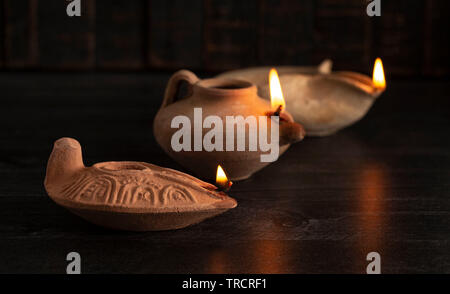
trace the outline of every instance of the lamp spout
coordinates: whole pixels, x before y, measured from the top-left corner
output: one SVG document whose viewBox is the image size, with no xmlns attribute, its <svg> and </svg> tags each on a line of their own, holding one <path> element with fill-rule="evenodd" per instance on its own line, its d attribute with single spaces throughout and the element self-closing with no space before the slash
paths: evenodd
<svg viewBox="0 0 450 294">
<path fill-rule="evenodd" d="M 306 133 L 302 125 L 299 124 L 294 122 L 281 122 L 280 125 L 280 140 L 279 142 L 280 146 L 285 146 L 283 145 L 292 144 L 301 141 L 305 137 Z"/>
<path fill-rule="evenodd" d="M 379 87 L 368 77 L 364 75 L 358 73 L 352 72 L 338 72 L 333 75 L 326 76 L 325 79 L 338 81 L 342 83 L 342 85 L 347 85 L 346 89 L 349 91 L 355 91 L 355 93 L 364 96 L 370 97 L 374 99 L 381 95 L 382 92 L 384 92 L 385 88 Z"/>
<path fill-rule="evenodd" d="M 282 146 L 295 143 L 303 140 L 306 135 L 306 131 L 302 125 L 294 121 L 291 115 L 286 112 L 282 112 L 279 116 L 279 145 Z"/>
</svg>

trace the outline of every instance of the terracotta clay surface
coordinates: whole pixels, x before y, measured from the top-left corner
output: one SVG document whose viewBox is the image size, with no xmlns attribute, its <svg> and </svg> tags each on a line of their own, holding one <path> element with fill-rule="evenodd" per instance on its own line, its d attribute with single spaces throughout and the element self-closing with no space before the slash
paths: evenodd
<svg viewBox="0 0 450 294">
<path fill-rule="evenodd" d="M 75 139 L 63 138 L 56 141 L 48 162 L 45 183 L 45 188 L 49 196 L 57 203 L 83 218 L 95 224 L 114 229 L 136 231 L 168 230 L 182 228 L 197 223 L 226 211 L 237 206 L 237 202 L 222 192 L 217 191 L 215 186 L 183 173 L 173 170 L 142 162 L 108 162 L 98 163 L 90 167 L 85 167 L 82 159 L 81 146 Z"/>
<path fill-rule="evenodd" d="M 224 144 L 224 151 L 186 151 L 182 150 L 177 152 L 173 150 L 171 143 L 172 135 L 179 130 L 171 127 L 172 118 L 182 115 L 187 117 L 191 120 L 192 135 L 194 131 L 194 108 L 202 108 L 202 118 L 212 115 L 220 117 L 224 125 L 223 138 L 224 143 L 228 135 L 225 129 L 226 116 L 241 116 L 245 118 L 249 116 L 267 116 L 268 131 L 270 131 L 272 121 L 269 117 L 271 109 L 271 103 L 257 96 L 257 88 L 249 82 L 231 79 L 213 79 L 199 80 L 195 74 L 186 70 L 181 70 L 173 75 L 169 81 L 162 105 L 155 118 L 153 127 L 156 140 L 166 153 L 186 168 L 201 178 L 210 179 L 215 176 L 218 163 L 222 166 L 231 180 L 240 180 L 248 178 L 257 171 L 268 165 L 271 162 L 261 162 L 261 154 L 269 153 L 259 150 L 249 152 L 248 140 L 246 140 L 245 151 L 237 151 L 235 146 L 234 151 L 226 151 Z M 302 140 L 305 135 L 303 127 L 295 122 L 289 113 L 283 112 L 279 124 L 280 144 L 279 151 L 280 155 L 287 150 L 289 144 Z M 188 95 L 177 101 L 175 99 L 181 81 L 188 82 Z M 239 136 L 248 136 L 248 126 L 243 134 L 237 127 L 234 136 L 234 147 Z M 191 139 L 192 149 L 194 140 Z"/>
<path fill-rule="evenodd" d="M 286 108 L 292 115 L 295 121 L 301 123 L 305 128 L 307 135 L 312 136 L 323 136 L 331 134 L 354 123 L 364 117 L 376 99 L 384 90 L 376 87 L 368 76 L 351 72 L 331 72 L 331 61 L 325 61 L 314 71 L 308 68 L 295 67 L 285 71 L 283 66 L 279 67 L 280 81 L 286 103 Z M 243 79 L 258 85 L 258 94 L 266 99 L 270 99 L 270 91 L 268 81 L 269 68 L 245 69 L 223 73 L 218 77 Z"/>
<path fill-rule="evenodd" d="M 240 79 L 251 82 L 259 87 L 268 84 L 268 78 L 269 72 L 272 68 L 276 68 L 279 76 L 297 74 L 313 75 L 322 74 L 327 74 L 331 72 L 332 66 L 332 61 L 328 59 L 323 61 L 320 65 L 316 66 L 271 66 L 253 67 L 235 70 L 228 71 L 217 76 L 219 78 L 223 78 Z M 283 84 L 282 86 L 284 91 Z"/>
</svg>

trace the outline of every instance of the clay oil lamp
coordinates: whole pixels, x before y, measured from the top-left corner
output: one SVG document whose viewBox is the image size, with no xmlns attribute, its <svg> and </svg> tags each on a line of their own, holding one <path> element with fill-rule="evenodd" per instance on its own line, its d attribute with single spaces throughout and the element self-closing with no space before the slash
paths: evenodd
<svg viewBox="0 0 450 294">
<path fill-rule="evenodd" d="M 268 115 L 272 111 L 271 104 L 257 95 L 257 87 L 248 81 L 216 78 L 201 80 L 192 72 L 185 70 L 181 70 L 173 75 L 169 80 L 161 107 L 154 119 L 153 132 L 156 140 L 165 152 L 177 162 L 200 178 L 212 180 L 211 175 L 215 175 L 218 162 L 226 169 L 229 179 L 234 181 L 245 179 L 275 160 L 293 143 L 301 140 L 304 136 L 304 130 L 300 125 L 294 122 L 292 117 L 283 109 L 279 115 L 281 119 L 277 122 Z M 279 125 L 279 138 L 274 138 L 269 145 L 276 148 L 276 155 L 273 161 L 262 160 L 263 156 L 271 152 L 274 148 L 267 150 L 261 147 L 261 138 L 267 133 L 267 139 L 274 123 Z M 187 96 L 177 99 L 177 93 L 181 82 L 185 82 L 187 86 Z M 230 118 L 237 123 L 228 129 Z M 251 144 L 251 138 L 256 139 L 256 144 Z M 210 133 L 214 133 L 214 140 L 211 139 Z"/>
<path fill-rule="evenodd" d="M 237 202 L 225 194 L 225 189 L 220 190 L 215 186 L 184 173 L 143 162 L 102 162 L 89 167 L 84 166 L 82 156 L 81 146 L 75 139 L 63 138 L 56 141 L 48 162 L 45 181 L 45 189 L 52 200 L 79 216 L 94 224 L 114 229 L 133 231 L 153 231 L 177 229 L 186 227 L 222 213 L 237 206 Z M 231 186 L 225 181 L 225 187 Z"/>
<path fill-rule="evenodd" d="M 332 134 L 354 123 L 363 118 L 375 101 L 386 88 L 386 84 L 381 59 L 378 58 L 375 63 L 372 79 L 365 75 L 353 72 L 331 72 L 331 62 L 327 61 L 319 66 L 316 71 L 306 70 L 294 72 L 280 71 L 280 78 L 287 105 L 287 109 L 292 115 L 295 121 L 301 123 L 305 128 L 307 135 L 314 136 L 324 136 Z M 270 95 L 270 88 L 267 79 L 262 81 L 260 71 L 264 68 L 257 69 L 233 71 L 222 74 L 219 77 L 244 79 L 258 85 L 258 92 L 260 96 L 269 99 Z"/>
</svg>

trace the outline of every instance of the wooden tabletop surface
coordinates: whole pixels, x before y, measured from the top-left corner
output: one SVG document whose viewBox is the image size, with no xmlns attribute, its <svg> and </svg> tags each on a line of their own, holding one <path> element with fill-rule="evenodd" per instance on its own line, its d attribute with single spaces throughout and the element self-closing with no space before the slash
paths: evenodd
<svg viewBox="0 0 450 294">
<path fill-rule="evenodd" d="M 139 233 L 111 231 L 92 225 L 53 203 L 46 194 L 43 185 L 46 163 L 54 141 L 64 135 L 80 140 L 86 165 L 102 161 L 119 160 L 144 161 L 185 171 L 159 148 L 152 135 L 152 120 L 160 104 L 169 74 L 72 74 L 2 73 L 0 79 L 0 273 L 66 273 L 66 255 L 73 250 L 81 254 L 83 273 L 366 273 L 366 255 L 374 250 L 381 255 L 382 273 L 450 273 L 450 100 L 447 82 L 425 81 L 392 81 L 365 118 L 355 125 L 329 137 L 309 138 L 293 146 L 277 161 L 247 180 L 235 183 L 229 194 L 239 202 L 238 207 L 222 215 L 185 229 L 174 231 Z"/>
</svg>

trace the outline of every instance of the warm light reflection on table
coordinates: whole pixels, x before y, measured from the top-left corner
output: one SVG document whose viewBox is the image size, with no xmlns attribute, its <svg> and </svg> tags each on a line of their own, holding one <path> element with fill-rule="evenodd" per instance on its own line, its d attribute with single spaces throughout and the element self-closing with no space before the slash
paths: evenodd
<svg viewBox="0 0 450 294">
<path fill-rule="evenodd" d="M 384 190 L 388 181 L 387 170 L 380 164 L 370 162 L 363 165 L 358 181 L 360 186 L 360 193 L 357 206 L 358 210 L 357 227 L 362 237 L 360 241 L 360 249 L 380 252 L 384 243 L 383 240 L 386 228 L 388 214 L 386 211 L 385 191 Z"/>
</svg>

